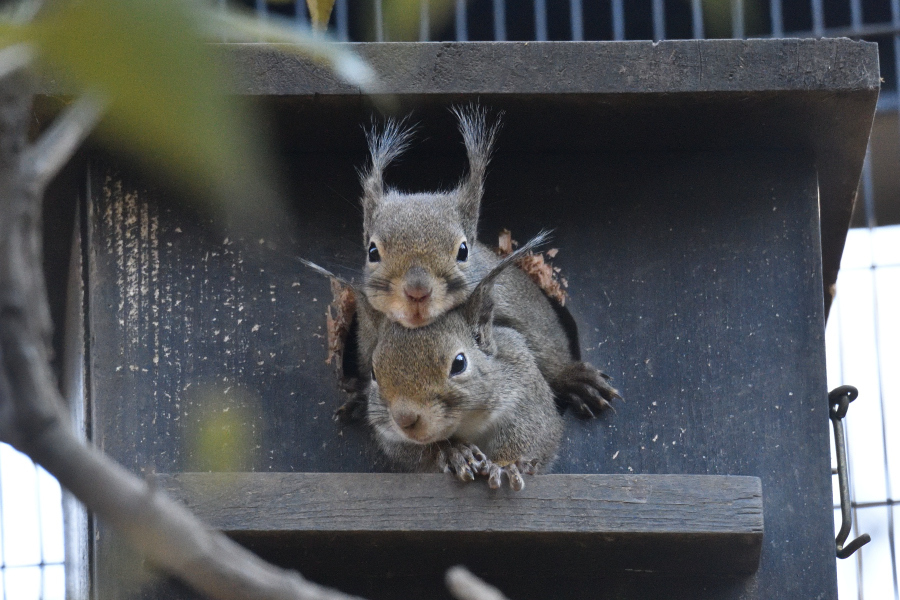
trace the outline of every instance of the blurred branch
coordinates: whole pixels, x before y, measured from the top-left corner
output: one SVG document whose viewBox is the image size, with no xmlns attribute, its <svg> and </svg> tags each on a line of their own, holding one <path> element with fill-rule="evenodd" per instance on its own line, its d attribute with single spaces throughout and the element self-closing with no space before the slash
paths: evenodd
<svg viewBox="0 0 900 600">
<path fill-rule="evenodd" d="M 230 41 L 249 42 L 261 42 L 285 44 L 278 48 L 285 52 L 296 54 L 328 66 L 340 77 L 349 83 L 358 86 L 363 92 L 372 93 L 376 91 L 377 77 L 371 67 L 346 45 L 336 44 L 334 40 L 320 32 L 314 34 L 311 30 L 286 23 L 281 26 L 281 21 L 273 16 L 263 20 L 231 11 L 210 11 L 206 23 L 208 36 L 212 39 L 226 38 Z"/>
<path fill-rule="evenodd" d="M 16 71 L 28 66 L 33 59 L 33 50 L 26 44 L 17 44 L 0 49 L 0 79 L 5 78 Z"/>
<path fill-rule="evenodd" d="M 58 117 L 50 128 L 36 143 L 23 154 L 22 161 L 23 176 L 38 190 L 43 190 L 49 182 L 65 165 L 98 123 L 105 109 L 105 102 L 93 95 L 87 93 L 69 107 Z"/>
<path fill-rule="evenodd" d="M 31 178 L 35 171 L 20 168 L 27 150 L 27 130 L 32 106 L 29 74 L 17 73 L 0 81 L 0 215 L 0 343 L 0 441 L 7 442 L 39 463 L 102 520 L 109 523 L 152 564 L 209 597 L 224 600 L 265 599 L 270 600 L 347 600 L 351 597 L 307 581 L 300 574 L 275 567 L 199 521 L 188 510 L 165 496 L 94 448 L 80 441 L 71 430 L 49 365 L 51 324 L 41 262 L 41 190 Z M 46 140 L 48 157 L 61 156 L 89 131 L 89 122 L 96 119 L 100 111 L 86 101 L 73 107 L 71 132 L 50 138 L 68 140 L 55 143 Z M 47 158 L 47 165 L 57 164 L 58 159 Z"/>
<path fill-rule="evenodd" d="M 445 578 L 447 587 L 453 596 L 459 600 L 507 600 L 506 596 L 498 589 L 486 583 L 474 575 L 464 567 L 460 566 L 455 566 L 448 570 Z"/>
</svg>

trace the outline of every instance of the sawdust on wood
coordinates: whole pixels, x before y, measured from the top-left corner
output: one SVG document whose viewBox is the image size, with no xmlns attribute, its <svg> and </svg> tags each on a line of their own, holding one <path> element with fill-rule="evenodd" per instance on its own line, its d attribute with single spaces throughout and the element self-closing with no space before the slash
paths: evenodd
<svg viewBox="0 0 900 600">
<path fill-rule="evenodd" d="M 568 283 L 566 279 L 560 275 L 560 269 L 554 266 L 545 260 L 545 256 L 550 259 L 554 258 L 558 253 L 558 248 L 552 248 L 545 253 L 539 252 L 530 252 L 517 261 L 517 265 L 549 296 L 564 306 L 567 298 L 566 290 Z M 510 230 L 502 229 L 499 235 L 497 252 L 501 257 L 510 254 L 519 243 L 512 239 Z"/>
</svg>

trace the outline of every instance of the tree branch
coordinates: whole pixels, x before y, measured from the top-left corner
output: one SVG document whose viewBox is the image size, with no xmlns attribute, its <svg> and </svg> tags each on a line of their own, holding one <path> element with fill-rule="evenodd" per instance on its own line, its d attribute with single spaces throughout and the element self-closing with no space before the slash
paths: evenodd
<svg viewBox="0 0 900 600">
<path fill-rule="evenodd" d="M 445 578 L 446 584 L 450 592 L 458 600 L 507 600 L 506 596 L 499 590 L 483 581 L 474 575 L 464 567 L 460 566 L 455 566 L 448 570 Z"/>
<path fill-rule="evenodd" d="M 64 111 L 37 142 L 37 143 L 22 155 L 21 166 L 23 173 L 23 178 L 38 190 L 43 191 L 52 178 L 61 170 L 95 127 L 105 111 L 105 102 L 90 93 L 81 97 Z"/>
<path fill-rule="evenodd" d="M 22 170 L 31 108 L 31 79 L 23 72 L 0 79 L 0 216 L 0 335 L 0 439 L 31 456 L 102 520 L 110 524 L 151 563 L 209 597 L 224 600 L 264 599 L 279 600 L 347 600 L 351 597 L 307 581 L 298 574 L 267 563 L 217 531 L 211 530 L 182 506 L 148 487 L 146 483 L 95 449 L 80 441 L 70 427 L 49 364 L 51 327 L 41 262 L 41 188 L 32 177 L 46 177 L 82 139 L 100 112 L 90 101 L 78 102 L 35 154 L 42 168 Z"/>
<path fill-rule="evenodd" d="M 13 73 L 29 66 L 33 59 L 33 51 L 27 44 L 18 44 L 0 49 L 0 79 L 4 79 Z"/>
</svg>

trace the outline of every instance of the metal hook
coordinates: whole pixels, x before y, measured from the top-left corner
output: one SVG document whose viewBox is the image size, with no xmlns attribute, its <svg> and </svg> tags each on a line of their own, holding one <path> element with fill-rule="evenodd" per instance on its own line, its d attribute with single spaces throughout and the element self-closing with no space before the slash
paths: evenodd
<svg viewBox="0 0 900 600">
<path fill-rule="evenodd" d="M 843 428 L 840 421 L 846 416 L 850 403 L 858 397 L 858 389 L 852 386 L 845 385 L 834 389 L 829 393 L 830 417 L 833 426 L 837 459 L 837 469 L 841 506 L 842 524 L 836 539 L 836 554 L 838 558 L 844 559 L 850 556 L 861 547 L 871 541 L 869 534 L 862 534 L 845 546 L 844 543 L 847 539 L 851 530 L 852 522 L 847 463 L 846 447 Z"/>
</svg>

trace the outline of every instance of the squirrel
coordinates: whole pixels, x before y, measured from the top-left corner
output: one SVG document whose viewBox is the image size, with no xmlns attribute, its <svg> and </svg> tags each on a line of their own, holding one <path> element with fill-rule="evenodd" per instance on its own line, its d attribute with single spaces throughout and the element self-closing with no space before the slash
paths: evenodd
<svg viewBox="0 0 900 600">
<path fill-rule="evenodd" d="M 470 171 L 454 190 L 429 193 L 404 193 L 384 186 L 383 173 L 386 167 L 408 148 L 413 131 L 402 122 L 389 120 L 380 131 L 374 126 L 366 132 L 372 162 L 361 172 L 364 240 L 368 256 L 361 289 L 369 305 L 388 319 L 412 330 L 426 326 L 448 311 L 463 303 L 478 283 L 502 260 L 487 246 L 475 240 L 485 175 L 499 127 L 499 120 L 488 126 L 485 108 L 453 108 L 467 153 Z M 577 343 L 573 345 L 549 298 L 521 269 L 501 270 L 494 285 L 496 325 L 520 333 L 562 407 L 569 405 L 582 418 L 595 418 L 619 395 L 606 374 L 580 359 Z M 361 311 L 358 317 L 358 355 L 360 388 L 355 396 L 337 411 L 336 419 L 354 420 L 365 415 L 365 390 L 371 370 L 371 360 L 378 341 L 377 327 L 369 312 Z"/>
<path fill-rule="evenodd" d="M 497 262 L 475 286 L 464 302 L 425 325 L 411 329 L 376 310 L 364 294 L 358 296 L 360 314 L 366 315 L 378 336 L 372 352 L 371 382 L 369 386 L 367 418 L 383 451 L 396 463 L 408 470 L 450 472 L 462 481 L 473 481 L 476 475 L 487 475 L 490 488 L 501 487 L 504 474 L 515 491 L 524 488 L 523 474 L 532 474 L 549 468 L 556 455 L 563 429 L 563 418 L 557 410 L 553 393 L 542 375 L 522 333 L 501 324 L 496 317 L 497 297 L 494 286 L 513 262 L 545 239 L 541 234 L 514 253 Z"/>
</svg>

